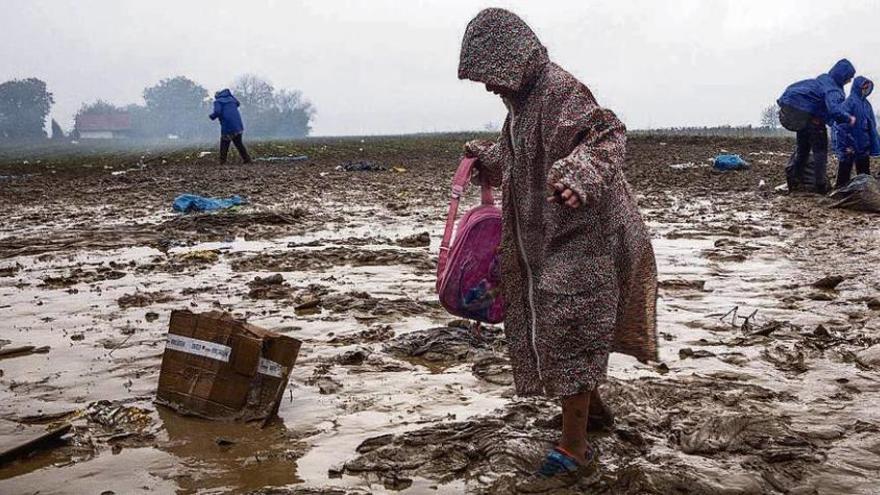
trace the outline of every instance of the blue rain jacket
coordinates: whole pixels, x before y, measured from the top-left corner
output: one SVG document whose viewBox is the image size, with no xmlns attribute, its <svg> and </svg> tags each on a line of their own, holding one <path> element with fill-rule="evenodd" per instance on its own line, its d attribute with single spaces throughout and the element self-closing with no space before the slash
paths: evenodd
<svg viewBox="0 0 880 495">
<path fill-rule="evenodd" d="M 809 79 L 797 82 L 789 86 L 777 101 L 780 106 L 787 105 L 806 112 L 827 122 L 832 121 L 840 123 L 848 123 L 850 115 L 843 108 L 845 97 L 843 85 L 855 75 L 855 67 L 846 59 L 840 59 L 827 74 L 823 74 L 814 79 Z"/>
<path fill-rule="evenodd" d="M 854 79 L 849 96 L 843 104 L 846 111 L 856 117 L 856 125 L 851 127 L 847 124 L 834 124 L 833 131 L 834 149 L 839 159 L 843 160 L 846 156 L 846 149 L 853 149 L 855 157 L 864 156 L 880 156 L 880 136 L 878 136 L 876 117 L 872 106 L 867 98 L 873 90 L 873 83 L 867 78 L 860 76 Z M 867 84 L 869 88 L 867 94 L 862 94 L 862 89 Z"/>
<path fill-rule="evenodd" d="M 243 122 L 238 108 L 240 105 L 239 101 L 234 97 L 229 89 L 223 89 L 215 94 L 215 100 L 213 106 L 213 112 L 209 117 L 211 120 L 220 119 L 221 129 L 221 134 L 226 135 L 241 133 L 244 129 Z"/>
</svg>

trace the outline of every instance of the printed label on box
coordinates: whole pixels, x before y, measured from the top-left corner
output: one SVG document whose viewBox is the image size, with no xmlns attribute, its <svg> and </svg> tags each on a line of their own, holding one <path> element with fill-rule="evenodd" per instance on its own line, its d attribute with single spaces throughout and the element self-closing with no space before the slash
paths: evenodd
<svg viewBox="0 0 880 495">
<path fill-rule="evenodd" d="M 166 348 L 191 354 L 210 358 L 225 362 L 229 362 L 231 351 L 229 346 L 168 333 Z"/>
<path fill-rule="evenodd" d="M 260 358 L 258 368 L 259 373 L 271 376 L 278 378 L 282 377 L 285 370 L 285 367 L 276 362 L 264 358 Z"/>
</svg>

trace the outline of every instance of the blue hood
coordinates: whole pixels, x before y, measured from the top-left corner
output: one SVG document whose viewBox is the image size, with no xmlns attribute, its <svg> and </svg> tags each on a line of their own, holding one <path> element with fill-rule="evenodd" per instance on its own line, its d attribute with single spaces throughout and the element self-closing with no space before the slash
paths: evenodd
<svg viewBox="0 0 880 495">
<path fill-rule="evenodd" d="M 847 123 L 851 117 L 844 107 L 845 94 L 843 88 L 844 84 L 854 76 L 855 70 L 853 64 L 846 59 L 840 59 L 831 69 L 828 73 L 820 75 L 816 78 L 799 81 L 788 86 L 777 102 L 781 106 L 789 106 L 803 111 L 826 122 Z"/>
<path fill-rule="evenodd" d="M 869 79 L 863 76 L 859 76 L 854 79 L 851 89 L 850 93 L 851 97 L 856 97 L 860 99 L 866 99 L 872 92 L 874 87 L 873 82 Z M 866 83 L 870 85 L 867 95 L 863 95 L 861 91 L 863 87 Z"/>
<path fill-rule="evenodd" d="M 862 95 L 862 87 L 866 84 L 870 84 L 870 90 L 873 91 L 873 83 L 867 78 L 860 76 L 854 79 L 849 96 L 843 104 L 845 111 L 856 118 L 855 126 L 851 126 L 847 123 L 836 124 L 833 128 L 833 138 L 835 151 L 841 161 L 847 158 L 847 149 L 855 152 L 856 156 L 877 156 L 880 152 L 880 135 L 878 135 L 876 119 L 873 108 L 866 95 Z"/>
<path fill-rule="evenodd" d="M 208 117 L 213 120 L 219 118 L 221 126 L 221 134 L 228 135 L 242 132 L 244 128 L 241 116 L 238 108 L 240 104 L 236 98 L 234 97 L 229 89 L 224 89 L 215 93 L 215 100 L 213 106 L 213 113 Z"/>
<path fill-rule="evenodd" d="M 220 101 L 218 102 L 225 103 L 235 101 L 234 97 L 229 89 L 224 89 L 215 93 L 215 100 Z"/>
<path fill-rule="evenodd" d="M 855 69 L 852 63 L 846 59 L 841 59 L 834 65 L 828 73 L 835 82 L 841 87 L 855 75 Z"/>
</svg>

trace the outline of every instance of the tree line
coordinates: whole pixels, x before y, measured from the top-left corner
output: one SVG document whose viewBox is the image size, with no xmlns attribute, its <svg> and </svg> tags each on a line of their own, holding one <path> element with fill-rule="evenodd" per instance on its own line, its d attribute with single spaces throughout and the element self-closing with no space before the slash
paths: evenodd
<svg viewBox="0 0 880 495">
<path fill-rule="evenodd" d="M 213 99 L 206 88 L 182 75 L 161 80 L 143 91 L 143 102 L 118 107 L 101 99 L 82 105 L 75 118 L 99 114 L 128 113 L 131 123 L 130 138 L 162 138 L 173 136 L 183 139 L 194 139 L 214 137 L 219 133 L 217 123 L 207 119 L 212 110 Z M 241 103 L 241 111 L 249 136 L 261 138 L 293 138 L 309 136 L 311 124 L 316 112 L 314 106 L 297 90 L 277 89 L 266 79 L 250 74 L 239 76 L 230 88 Z M 55 99 L 45 82 L 35 78 L 9 80 L 0 85 L 0 140 L 12 141 L 48 139 L 61 139 L 65 137 L 61 126 L 52 118 L 51 135 L 47 135 L 44 127 Z M 75 128 L 71 137 L 77 138 Z"/>
</svg>

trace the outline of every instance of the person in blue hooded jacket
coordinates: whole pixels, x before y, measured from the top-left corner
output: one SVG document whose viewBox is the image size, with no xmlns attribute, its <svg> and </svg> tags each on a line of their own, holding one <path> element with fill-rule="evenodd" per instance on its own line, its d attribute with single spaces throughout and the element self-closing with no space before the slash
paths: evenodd
<svg viewBox="0 0 880 495">
<path fill-rule="evenodd" d="M 230 143 L 234 144 L 239 153 L 243 163 L 250 163 L 251 159 L 243 143 L 242 138 L 244 128 L 241 116 L 238 108 L 240 105 L 239 101 L 234 97 L 229 89 L 224 89 L 215 93 L 215 98 L 213 106 L 213 112 L 209 117 L 212 121 L 219 118 L 221 127 L 220 158 L 220 163 L 225 164 L 227 159 Z"/>
<path fill-rule="evenodd" d="M 787 129 L 797 133 L 797 146 L 785 170 L 790 191 L 805 190 L 824 194 L 828 189 L 826 173 L 827 167 L 828 139 L 826 124 L 855 125 L 855 118 L 844 107 L 845 97 L 844 86 L 851 81 L 856 72 L 852 63 L 845 59 L 840 59 L 830 71 L 815 78 L 797 82 L 789 86 L 778 100 L 780 123 Z M 808 169 L 811 153 L 813 161 Z"/>
<path fill-rule="evenodd" d="M 839 188 L 849 184 L 854 164 L 858 174 L 870 174 L 870 157 L 880 155 L 880 139 L 878 135 L 876 119 L 873 108 L 868 98 L 873 89 L 873 81 L 861 76 L 855 78 L 848 97 L 843 106 L 846 111 L 855 117 L 856 122 L 854 126 L 835 124 L 833 128 L 833 139 L 835 152 L 838 157 L 839 164 L 835 187 Z"/>
</svg>

